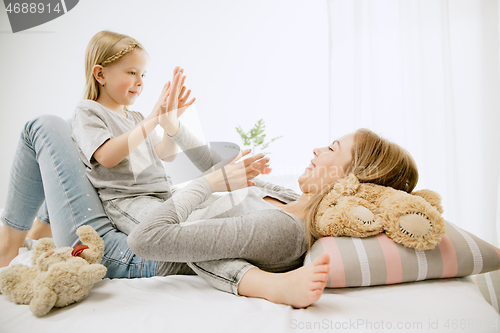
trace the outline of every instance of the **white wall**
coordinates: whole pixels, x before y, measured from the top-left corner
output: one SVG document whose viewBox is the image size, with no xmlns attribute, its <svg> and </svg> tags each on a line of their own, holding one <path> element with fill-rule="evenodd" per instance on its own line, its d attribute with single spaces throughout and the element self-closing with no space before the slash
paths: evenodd
<svg viewBox="0 0 500 333">
<path fill-rule="evenodd" d="M 16 34 L 12 33 L 4 7 L 0 5 L 0 134 L 0 151 L 3 159 L 0 165 L 0 207 L 4 206 L 10 169 L 20 132 L 25 122 L 38 115 L 49 113 L 69 118 L 77 102 L 82 98 L 84 79 L 84 51 L 89 40 L 96 32 L 106 29 L 130 35 L 138 40 L 144 45 L 151 57 L 144 93 L 132 108 L 148 115 L 166 81 L 170 80 L 172 69 L 177 65 L 183 66 L 188 76 L 186 83 L 198 101 L 185 117 L 200 122 L 206 141 L 230 141 L 240 144 L 240 138 L 233 127 L 241 125 L 248 130 L 259 118 L 265 118 L 269 137 L 284 136 L 270 146 L 271 165 L 275 176 L 301 173 L 312 157 L 312 149 L 329 142 L 328 124 L 328 28 L 325 1 L 316 0 L 262 0 L 244 1 L 216 0 L 150 1 L 110 0 L 106 1 L 84 0 L 65 15 L 43 25 Z"/>
<path fill-rule="evenodd" d="M 330 16 L 331 62 L 330 99 L 331 133 L 348 132 L 360 127 L 367 127 L 403 146 L 413 155 L 419 170 L 417 189 L 429 188 L 442 194 L 445 218 L 491 243 L 497 245 L 500 238 L 500 206 L 497 202 L 499 184 L 500 150 L 500 123 L 499 0 L 383 0 L 369 1 L 327 0 Z"/>
</svg>

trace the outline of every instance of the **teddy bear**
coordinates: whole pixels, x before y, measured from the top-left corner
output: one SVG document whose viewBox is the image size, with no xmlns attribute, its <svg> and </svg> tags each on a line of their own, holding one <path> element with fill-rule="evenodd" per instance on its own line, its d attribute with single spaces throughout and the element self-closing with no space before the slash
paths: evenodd
<svg viewBox="0 0 500 333">
<path fill-rule="evenodd" d="M 32 253 L 32 267 L 19 264 L 10 266 L 0 272 L 0 292 L 10 298 L 15 304 L 29 304 L 30 311 L 37 316 L 44 316 L 54 307 L 63 307 L 81 300 L 87 296 L 93 285 L 104 277 L 107 271 L 106 267 L 100 264 L 104 251 L 104 242 L 91 226 L 82 226 L 77 229 L 77 234 L 84 245 L 78 244 L 75 248 L 67 247 L 57 248 L 51 238 L 41 238 Z"/>
<path fill-rule="evenodd" d="M 408 247 L 418 250 L 426 250 L 433 249 L 440 241 L 445 232 L 445 222 L 441 215 L 443 211 L 439 194 L 430 190 L 422 190 L 411 193 L 384 186 L 368 183 L 361 183 L 355 175 L 351 173 L 338 181 L 320 202 L 313 224 L 313 229 L 319 237 L 333 236 L 367 237 L 383 232 L 396 242 Z"/>
</svg>

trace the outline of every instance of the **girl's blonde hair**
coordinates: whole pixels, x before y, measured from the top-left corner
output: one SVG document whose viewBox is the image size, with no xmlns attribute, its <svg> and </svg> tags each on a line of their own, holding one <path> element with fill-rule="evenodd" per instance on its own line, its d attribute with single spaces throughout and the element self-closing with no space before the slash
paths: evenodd
<svg viewBox="0 0 500 333">
<path fill-rule="evenodd" d="M 84 98 L 96 101 L 100 94 L 101 85 L 99 83 L 95 78 L 93 74 L 93 67 L 96 65 L 100 65 L 104 67 L 116 61 L 128 53 L 136 49 L 145 50 L 143 46 L 135 39 L 126 35 L 121 34 L 109 31 L 101 31 L 92 37 L 87 47 L 85 57 L 85 71 L 86 81 L 84 94 Z M 121 49 L 119 48 L 125 45 L 125 47 Z M 126 105 L 124 110 L 127 110 Z"/>
<path fill-rule="evenodd" d="M 367 129 L 358 129 L 354 135 L 354 142 L 352 150 L 352 159 L 345 169 L 346 176 L 352 173 L 358 178 L 361 183 L 372 183 L 385 186 L 389 186 L 395 189 L 404 191 L 411 193 L 415 187 L 419 179 L 416 163 L 408 152 L 400 146 L 385 139 Z M 313 244 L 314 239 L 319 238 L 313 227 L 319 205 L 325 195 L 331 191 L 334 185 L 332 184 L 313 197 L 308 204 L 306 208 L 306 222 L 309 239 L 309 246 Z"/>
</svg>

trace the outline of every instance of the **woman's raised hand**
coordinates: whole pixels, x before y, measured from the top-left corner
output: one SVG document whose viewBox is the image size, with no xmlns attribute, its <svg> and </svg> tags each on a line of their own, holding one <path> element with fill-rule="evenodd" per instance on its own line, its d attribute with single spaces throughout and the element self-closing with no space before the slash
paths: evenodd
<svg viewBox="0 0 500 333">
<path fill-rule="evenodd" d="M 244 156 L 250 153 L 250 149 L 245 151 L 240 152 L 235 159 L 223 167 L 205 176 L 210 183 L 213 192 L 221 192 L 232 191 L 250 186 L 255 186 L 255 183 L 251 180 L 263 172 L 268 167 L 266 163 L 269 161 L 269 157 L 265 158 L 263 153 L 245 159 L 240 162 L 236 162 Z"/>
<path fill-rule="evenodd" d="M 189 88 L 186 92 L 186 86 L 185 88 L 184 84 L 186 77 L 185 74 L 181 80 L 180 86 L 182 87 L 179 93 L 178 102 L 177 117 L 179 117 L 186 111 L 189 106 L 193 104 L 196 99 L 197 98 L 193 98 L 188 102 L 189 97 L 191 93 L 191 91 Z"/>
</svg>

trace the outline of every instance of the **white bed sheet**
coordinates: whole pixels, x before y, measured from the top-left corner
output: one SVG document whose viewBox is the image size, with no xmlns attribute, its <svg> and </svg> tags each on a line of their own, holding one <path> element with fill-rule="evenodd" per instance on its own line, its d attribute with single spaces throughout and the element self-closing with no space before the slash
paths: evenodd
<svg viewBox="0 0 500 333">
<path fill-rule="evenodd" d="M 318 302 L 306 309 L 294 309 L 289 306 L 275 304 L 262 299 L 255 299 L 237 296 L 216 290 L 198 276 L 170 276 L 138 279 L 104 279 L 96 284 L 88 297 L 81 302 L 62 308 L 55 308 L 46 316 L 38 318 L 31 313 L 28 306 L 12 304 L 5 296 L 0 295 L 0 333 L 18 333 L 34 332 L 38 333 L 79 332 L 91 333 L 107 332 L 132 333 L 143 332 L 290 332 L 410 332 L 500 332 L 500 316 L 484 298 L 470 277 L 424 281 L 385 286 L 337 289 L 326 289 Z M 27 250 L 12 262 L 29 264 L 31 252 Z M 26 245 L 29 249 L 33 245 L 28 239 Z"/>
<path fill-rule="evenodd" d="M 5 296 L 0 296 L 0 332 L 14 333 L 19 332 L 160 332 L 293 332 L 299 331 L 316 332 L 340 331 L 365 332 L 498 332 L 499 315 L 484 299 L 470 278 L 433 280 L 386 286 L 340 289 L 326 289 L 318 302 L 306 309 L 294 309 L 289 306 L 274 304 L 265 300 L 236 296 L 216 290 L 198 276 L 171 276 L 129 280 L 125 279 L 105 279 L 96 284 L 87 298 L 81 302 L 64 308 L 56 308 L 43 318 L 34 317 L 26 305 L 16 305 L 8 301 Z"/>
</svg>

